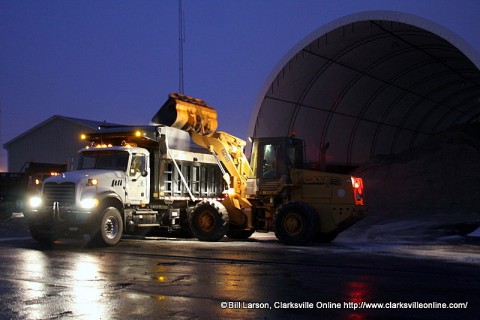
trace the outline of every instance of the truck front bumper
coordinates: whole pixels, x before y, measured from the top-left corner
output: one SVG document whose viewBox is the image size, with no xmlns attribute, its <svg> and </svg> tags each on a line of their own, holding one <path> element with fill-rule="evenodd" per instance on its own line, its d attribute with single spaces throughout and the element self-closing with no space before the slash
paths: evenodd
<svg viewBox="0 0 480 320">
<path fill-rule="evenodd" d="M 92 229 L 95 224 L 95 211 L 91 210 L 86 210 L 70 207 L 46 207 L 28 211 L 25 214 L 28 222 L 37 226 L 43 227 L 47 229 L 55 229 L 57 233 L 61 234 L 90 233 L 95 230 Z"/>
</svg>

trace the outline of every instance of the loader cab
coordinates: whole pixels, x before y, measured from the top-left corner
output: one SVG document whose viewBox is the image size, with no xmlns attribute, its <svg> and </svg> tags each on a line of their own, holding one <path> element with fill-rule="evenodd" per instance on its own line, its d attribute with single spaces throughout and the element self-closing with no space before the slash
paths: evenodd
<svg viewBox="0 0 480 320">
<path fill-rule="evenodd" d="M 305 145 L 303 140 L 292 137 L 272 137 L 270 138 L 257 138 L 253 141 L 251 163 L 255 175 L 258 182 L 259 191 L 276 191 L 279 180 L 283 180 L 288 183 L 289 175 L 289 170 L 292 168 L 304 169 L 304 163 Z"/>
</svg>

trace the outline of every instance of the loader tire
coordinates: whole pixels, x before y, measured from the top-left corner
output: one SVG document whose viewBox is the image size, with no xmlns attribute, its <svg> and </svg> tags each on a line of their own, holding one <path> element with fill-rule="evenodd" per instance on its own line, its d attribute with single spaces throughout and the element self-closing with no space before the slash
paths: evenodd
<svg viewBox="0 0 480 320">
<path fill-rule="evenodd" d="M 313 241 L 319 227 L 319 219 L 315 210 L 306 204 L 301 202 L 290 202 L 281 206 L 275 214 L 274 219 L 275 235 L 281 242 L 287 245 L 293 245 L 300 246 L 305 245 Z"/>
<path fill-rule="evenodd" d="M 188 219 L 191 231 L 194 237 L 202 241 L 207 241 L 211 242 L 220 240 L 226 235 L 229 229 L 229 221 L 228 212 L 222 204 L 216 201 L 205 201 L 197 204 L 189 214 Z"/>
</svg>

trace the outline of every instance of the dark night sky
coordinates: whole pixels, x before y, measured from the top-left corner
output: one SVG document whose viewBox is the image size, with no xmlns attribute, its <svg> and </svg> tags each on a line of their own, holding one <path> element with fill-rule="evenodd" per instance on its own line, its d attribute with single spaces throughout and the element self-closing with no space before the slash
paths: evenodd
<svg viewBox="0 0 480 320">
<path fill-rule="evenodd" d="M 65 116 L 129 124 L 146 124 L 171 92 L 179 90 L 179 44 L 178 0 L 55 0 L 0 0 L 0 141 L 1 145 L 57 113 Z M 474 48 L 480 51 L 479 23 L 480 1 L 472 0 L 356 1 L 322 0 L 183 0 L 185 17 L 184 78 L 185 93 L 205 100 L 219 111 L 220 129 L 246 139 L 253 106 L 261 88 L 274 67 L 293 46 L 315 30 L 327 23 L 347 15 L 370 10 L 391 10 L 409 13 L 442 25 L 466 40 Z M 5 171 L 6 151 L 1 149 L 0 169 Z"/>
</svg>

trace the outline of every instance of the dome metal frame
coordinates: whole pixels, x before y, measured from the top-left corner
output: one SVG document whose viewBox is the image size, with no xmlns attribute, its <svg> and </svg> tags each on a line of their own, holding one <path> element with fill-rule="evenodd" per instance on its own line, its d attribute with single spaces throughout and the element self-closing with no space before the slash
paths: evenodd
<svg viewBox="0 0 480 320">
<path fill-rule="evenodd" d="M 268 77 L 257 98 L 248 131 L 250 137 L 285 136 L 294 131 L 299 138 L 305 139 L 308 147 L 307 160 L 313 163 L 320 163 L 323 156 L 328 164 L 353 168 L 378 154 L 395 154 L 416 146 L 433 133 L 441 131 L 456 124 L 478 121 L 480 114 L 480 54 L 460 37 L 447 29 L 423 18 L 403 13 L 387 11 L 370 11 L 356 14 L 339 19 L 319 28 L 295 45 L 280 61 Z M 326 145 L 330 145 L 325 156 Z"/>
</svg>

